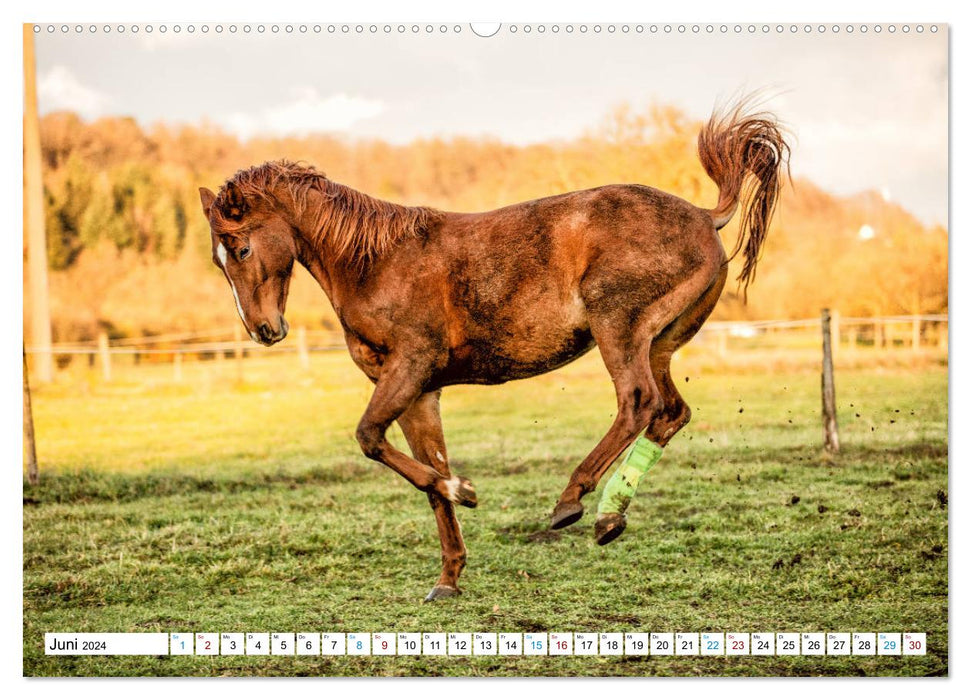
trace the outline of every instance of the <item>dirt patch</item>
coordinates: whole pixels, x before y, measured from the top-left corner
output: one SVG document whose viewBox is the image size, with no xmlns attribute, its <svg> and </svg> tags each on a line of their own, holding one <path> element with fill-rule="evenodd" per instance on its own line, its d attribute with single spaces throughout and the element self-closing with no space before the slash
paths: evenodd
<svg viewBox="0 0 971 700">
<path fill-rule="evenodd" d="M 895 482 L 883 480 L 883 481 L 871 482 L 867 485 L 874 489 L 885 488 L 890 488 L 895 486 Z"/>
<path fill-rule="evenodd" d="M 515 629 L 525 632 L 547 632 L 550 628 L 545 624 L 539 621 L 526 619 L 518 619 L 514 621 Z"/>
<path fill-rule="evenodd" d="M 525 536 L 526 541 L 532 543 L 544 543 L 557 541 L 563 538 L 562 532 L 551 530 L 541 530 Z"/>
<path fill-rule="evenodd" d="M 598 620 L 603 621 L 620 623 L 630 625 L 634 627 L 639 627 L 641 624 L 641 620 L 639 617 L 627 615 L 604 615 L 598 616 Z"/>
<path fill-rule="evenodd" d="M 795 553 L 787 564 L 783 558 L 780 558 L 775 561 L 772 566 L 772 570 L 777 570 L 787 567 L 785 566 L 792 567 L 802 562 L 803 556 L 801 553 Z"/>
<path fill-rule="evenodd" d="M 523 543 L 536 543 L 541 544 L 559 541 L 571 531 L 567 530 L 552 530 L 544 523 L 538 523 L 533 520 L 495 529 L 496 533 L 505 538 Z"/>
</svg>

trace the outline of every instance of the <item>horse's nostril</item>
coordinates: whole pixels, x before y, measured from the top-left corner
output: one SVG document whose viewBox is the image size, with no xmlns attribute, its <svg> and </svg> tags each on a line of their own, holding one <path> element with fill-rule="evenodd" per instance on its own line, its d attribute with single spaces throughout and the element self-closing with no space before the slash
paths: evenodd
<svg viewBox="0 0 971 700">
<path fill-rule="evenodd" d="M 271 339 L 273 335 L 272 331 L 270 327 L 267 323 L 263 323 L 258 326 L 258 332 L 260 336 L 263 340 L 267 341 Z"/>
</svg>

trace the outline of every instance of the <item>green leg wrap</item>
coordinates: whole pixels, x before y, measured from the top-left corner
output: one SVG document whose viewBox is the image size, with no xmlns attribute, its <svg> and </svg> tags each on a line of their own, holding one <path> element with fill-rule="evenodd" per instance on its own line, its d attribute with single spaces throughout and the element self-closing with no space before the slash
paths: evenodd
<svg viewBox="0 0 971 700">
<path fill-rule="evenodd" d="M 642 476 L 653 466 L 658 462 L 664 449 L 645 437 L 641 436 L 634 443 L 625 455 L 621 464 L 611 477 L 603 490 L 598 508 L 598 515 L 610 513 L 624 514 L 636 492 L 638 484 Z"/>
</svg>

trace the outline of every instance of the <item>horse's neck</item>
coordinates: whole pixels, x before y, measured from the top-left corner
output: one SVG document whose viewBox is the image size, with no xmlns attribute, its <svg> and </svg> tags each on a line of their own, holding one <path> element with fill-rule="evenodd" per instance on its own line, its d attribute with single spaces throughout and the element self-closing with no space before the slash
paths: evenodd
<svg viewBox="0 0 971 700">
<path fill-rule="evenodd" d="M 348 265 L 337 257 L 326 239 L 326 233 L 322 236 L 316 229 L 319 218 L 319 206 L 333 206 L 320 198 L 320 201 L 310 201 L 299 216 L 293 216 L 293 224 L 297 254 L 297 260 L 314 278 L 327 296 L 339 317 L 343 302 L 344 290 L 352 288 L 356 282 L 360 283 L 361 272 Z"/>
<path fill-rule="evenodd" d="M 339 267 L 333 260 L 329 260 L 299 228 L 296 236 L 297 260 L 311 275 L 318 283 L 336 309 L 338 304 L 334 296 L 341 281 Z"/>
<path fill-rule="evenodd" d="M 292 222 L 297 235 L 298 260 L 318 282 L 336 308 L 340 307 L 342 291 L 359 287 L 367 277 L 376 257 L 390 254 L 401 235 L 393 237 L 383 246 L 379 244 L 368 253 L 369 257 L 362 262 L 353 257 L 359 252 L 345 250 L 342 258 L 328 232 L 317 230 L 322 220 L 330 227 L 346 225 L 343 217 L 361 216 L 359 211 L 355 214 L 340 208 L 352 206 L 345 200 L 333 198 L 312 191 L 306 195 L 308 200 L 299 212 L 291 212 Z M 338 184 L 351 196 L 362 199 L 375 210 L 369 213 L 372 226 L 375 218 L 383 219 L 387 226 L 399 217 L 412 226 L 416 225 L 416 212 L 420 212 L 422 216 L 427 216 L 429 210 L 417 209 L 380 200 Z"/>
</svg>

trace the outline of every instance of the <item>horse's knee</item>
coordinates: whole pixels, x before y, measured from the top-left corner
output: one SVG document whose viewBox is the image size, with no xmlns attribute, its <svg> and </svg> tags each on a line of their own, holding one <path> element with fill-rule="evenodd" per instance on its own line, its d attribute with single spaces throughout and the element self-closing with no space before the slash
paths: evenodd
<svg viewBox="0 0 971 700">
<path fill-rule="evenodd" d="M 362 421 L 357 427 L 355 435 L 358 442 L 365 456 L 371 459 L 379 459 L 382 450 L 382 446 L 384 439 L 384 435 L 380 427 L 368 422 Z"/>
</svg>

